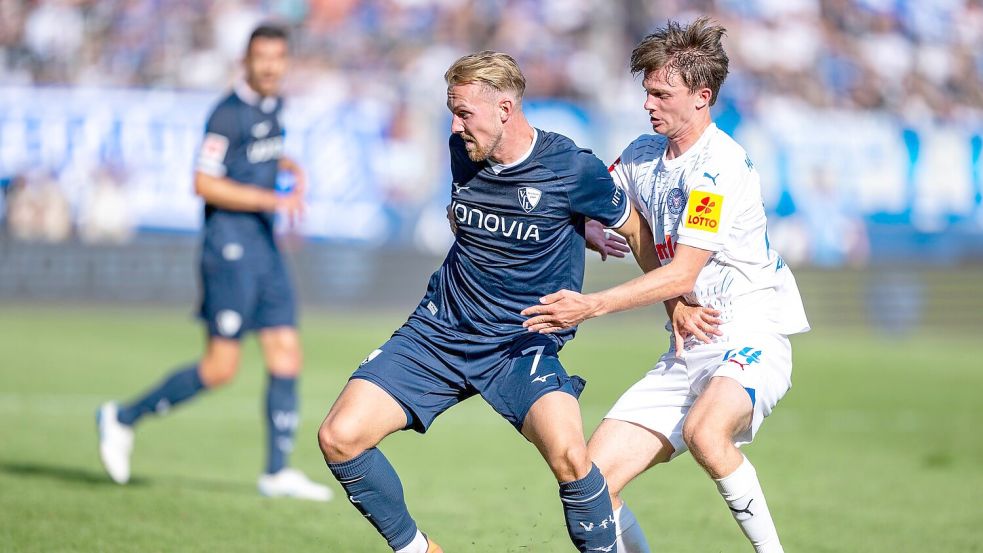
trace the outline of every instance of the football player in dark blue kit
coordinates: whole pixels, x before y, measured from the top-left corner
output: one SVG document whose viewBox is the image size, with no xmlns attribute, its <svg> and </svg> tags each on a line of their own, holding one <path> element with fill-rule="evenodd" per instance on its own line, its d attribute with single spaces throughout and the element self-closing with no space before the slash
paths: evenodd
<svg viewBox="0 0 983 553">
<path fill-rule="evenodd" d="M 284 131 L 279 118 L 283 101 L 278 95 L 287 64 L 288 50 L 285 30 L 264 24 L 251 34 L 244 59 L 245 79 L 236 84 L 233 91 L 216 106 L 208 120 L 195 172 L 195 191 L 205 202 L 200 274 L 202 288 L 200 314 L 207 328 L 208 339 L 204 355 L 197 361 L 168 375 L 159 385 L 127 404 L 106 403 L 99 409 L 100 457 L 110 477 L 121 485 L 129 480 L 134 425 L 146 414 L 161 414 L 204 391 L 229 383 L 239 368 L 241 338 L 248 332 L 256 331 L 269 373 L 266 404 L 267 426 L 267 466 L 258 483 L 261 494 L 325 501 L 331 498 L 330 488 L 310 481 L 304 474 L 287 466 L 298 417 L 296 383 L 301 367 L 301 347 L 296 325 L 294 293 L 273 233 L 274 215 L 278 210 L 293 218 L 301 213 L 305 181 L 299 165 L 283 156 Z M 292 192 L 280 195 L 276 190 L 277 173 L 282 170 L 292 173 L 296 184 Z"/>
<path fill-rule="evenodd" d="M 319 443 L 331 471 L 345 489 L 350 500 L 398 553 L 434 553 L 442 550 L 420 531 L 407 510 L 399 477 L 376 445 L 389 434 L 408 428 L 424 433 L 436 417 L 456 403 L 478 394 L 539 449 L 557 480 L 569 535 L 579 551 L 614 551 L 615 538 L 611 505 L 604 478 L 587 456 L 578 399 L 585 380 L 568 374 L 557 358 L 558 352 L 576 330 L 546 336 L 526 331 L 520 311 L 559 286 L 581 290 L 585 253 L 584 224 L 589 217 L 624 235 L 635 252 L 652 237 L 622 192 L 613 183 L 602 161 L 564 136 L 532 128 L 523 115 L 520 103 L 526 82 L 514 59 L 502 53 L 484 52 L 462 57 L 445 73 L 452 121 L 450 148 L 453 181 L 451 213 L 457 225 L 456 239 L 441 267 L 432 276 L 425 296 L 405 324 L 359 366 L 320 427 Z"/>
</svg>

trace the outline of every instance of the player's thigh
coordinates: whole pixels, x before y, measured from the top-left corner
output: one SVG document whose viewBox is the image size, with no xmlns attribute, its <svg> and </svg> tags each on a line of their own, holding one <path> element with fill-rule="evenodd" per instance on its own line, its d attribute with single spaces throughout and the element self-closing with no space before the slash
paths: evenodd
<svg viewBox="0 0 983 553">
<path fill-rule="evenodd" d="M 199 374 L 205 386 L 210 388 L 227 383 L 234 377 L 238 370 L 241 353 L 240 340 L 215 336 L 208 336 L 205 352 L 199 363 Z"/>
<path fill-rule="evenodd" d="M 740 434 L 745 432 L 750 428 L 753 414 L 753 403 L 748 391 L 739 381 L 727 376 L 714 376 L 710 381 L 691 407 L 684 423 L 683 432 L 684 438 L 691 447 L 702 439 L 732 441 Z"/>
<path fill-rule="evenodd" d="M 471 380 L 484 399 L 517 430 L 526 435 L 524 428 L 528 423 L 529 414 L 542 397 L 557 391 L 562 392 L 576 400 L 584 389 L 585 381 L 578 376 L 568 374 L 557 357 L 558 347 L 555 341 L 548 336 L 531 333 L 499 345 L 494 353 L 488 354 L 485 362 L 490 370 L 482 370 L 482 377 Z M 577 403 L 553 399 L 543 405 L 556 403 L 577 407 Z M 581 424 L 578 407 L 577 424 Z"/>
<path fill-rule="evenodd" d="M 254 313 L 258 302 L 259 288 L 259 275 L 240 257 L 230 257 L 206 244 L 202 253 L 200 267 L 201 301 L 199 315 L 205 323 L 210 337 L 239 340 L 245 332 L 254 327 Z"/>
<path fill-rule="evenodd" d="M 583 434 L 582 420 L 578 401 L 576 397 L 568 393 L 557 390 L 541 396 L 533 403 L 526 416 L 521 431 L 523 435 L 536 446 L 559 481 L 571 481 L 584 477 L 590 469 L 591 464 Z"/>
<path fill-rule="evenodd" d="M 588 443 L 588 454 L 606 477 L 611 495 L 616 497 L 630 481 L 656 464 L 668 461 L 674 450 L 668 439 L 659 433 L 634 423 L 613 419 L 604 419 L 592 435 Z"/>
<path fill-rule="evenodd" d="M 262 328 L 257 334 L 267 369 L 273 375 L 284 377 L 293 377 L 300 373 L 302 365 L 302 351 L 299 333 L 295 327 L 287 326 Z"/>
<path fill-rule="evenodd" d="M 252 315 L 254 328 L 259 329 L 290 327 L 296 328 L 297 324 L 296 301 L 293 286 L 287 270 L 285 261 L 279 252 L 273 250 L 265 253 L 266 264 L 258 278 L 258 289 L 255 309 Z"/>
<path fill-rule="evenodd" d="M 327 459 L 332 462 L 342 462 L 365 450 L 375 446 L 387 436 L 407 426 L 407 416 L 403 408 L 390 394 L 374 383 L 361 379 L 351 379 L 346 385 L 324 419 L 319 430 L 319 443 Z"/>
</svg>

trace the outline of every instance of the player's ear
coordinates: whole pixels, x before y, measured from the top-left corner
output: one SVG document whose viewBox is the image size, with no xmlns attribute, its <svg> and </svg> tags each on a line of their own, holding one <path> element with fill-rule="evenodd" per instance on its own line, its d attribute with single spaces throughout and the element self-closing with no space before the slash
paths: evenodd
<svg viewBox="0 0 983 553">
<path fill-rule="evenodd" d="M 506 97 L 500 100 L 498 104 L 498 109 L 500 116 L 501 123 L 505 123 L 511 116 L 515 106 L 513 101 L 510 98 Z"/>
<path fill-rule="evenodd" d="M 703 88 L 697 91 L 696 109 L 703 109 L 709 106 L 712 98 L 712 90 L 709 88 Z"/>
</svg>

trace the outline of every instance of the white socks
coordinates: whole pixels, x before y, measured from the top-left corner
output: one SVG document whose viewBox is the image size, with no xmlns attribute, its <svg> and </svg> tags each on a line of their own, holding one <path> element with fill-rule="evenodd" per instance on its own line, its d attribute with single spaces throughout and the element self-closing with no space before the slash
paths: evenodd
<svg viewBox="0 0 983 553">
<path fill-rule="evenodd" d="M 746 456 L 742 463 L 732 474 L 715 481 L 718 489 L 744 533 L 751 542 L 757 553 L 784 553 L 755 470 Z"/>
<path fill-rule="evenodd" d="M 621 506 L 613 512 L 616 523 L 617 551 L 620 553 L 651 553 L 643 532 L 632 511 L 623 502 Z"/>
<path fill-rule="evenodd" d="M 418 529 L 416 535 L 410 543 L 404 547 L 394 552 L 395 553 L 426 553 L 428 548 L 428 540 Z"/>
</svg>

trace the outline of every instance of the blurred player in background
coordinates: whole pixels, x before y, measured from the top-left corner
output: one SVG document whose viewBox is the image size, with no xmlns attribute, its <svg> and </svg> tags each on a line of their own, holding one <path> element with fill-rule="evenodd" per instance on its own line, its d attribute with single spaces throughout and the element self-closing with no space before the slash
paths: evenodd
<svg viewBox="0 0 983 553">
<path fill-rule="evenodd" d="M 158 386 L 128 404 L 105 403 L 97 413 L 101 460 L 109 476 L 120 485 L 129 481 L 134 425 L 147 414 L 161 414 L 204 391 L 229 383 L 239 368 L 242 337 L 251 330 L 257 333 L 269 375 L 266 404 L 268 433 L 266 469 L 257 482 L 260 493 L 269 496 L 285 496 L 324 501 L 331 498 L 331 490 L 287 466 L 298 418 L 297 381 L 303 359 L 296 324 L 295 301 L 285 264 L 274 238 L 274 212 L 281 211 L 293 219 L 301 214 L 305 180 L 299 165 L 283 156 L 284 131 L 279 118 L 283 102 L 279 95 L 288 60 L 288 42 L 285 30 L 265 24 L 252 31 L 244 58 L 245 77 L 210 115 L 195 172 L 195 192 L 205 200 L 201 271 L 202 300 L 200 314 L 207 327 L 208 341 L 201 359 L 168 375 Z M 280 169 L 292 173 L 295 188 L 287 194 L 277 193 L 276 182 Z"/>
<path fill-rule="evenodd" d="M 685 27 L 673 22 L 645 38 L 632 52 L 631 71 L 644 76 L 645 103 L 655 135 L 643 135 L 630 144 L 610 171 L 646 219 L 658 240 L 655 263 L 648 261 L 647 274 L 612 289 L 588 295 L 566 290 L 543 297 L 540 305 L 525 310 L 527 328 L 544 333 L 560 331 L 593 317 L 646 305 L 682 295 L 689 304 L 707 306 L 704 310 L 680 310 L 688 320 L 673 324 L 688 330 L 689 336 L 677 335 L 653 369 L 618 400 L 589 441 L 590 454 L 607 478 L 617 521 L 620 553 L 643 553 L 650 550 L 633 515 L 618 497 L 625 485 L 653 465 L 668 461 L 688 449 L 714 481 L 740 527 L 759 553 L 783 551 L 754 468 L 737 447 L 752 440 L 761 424 L 790 387 L 792 360 L 788 335 L 808 331 L 809 327 L 793 276 L 781 257 L 769 245 L 758 174 L 743 148 L 714 126 L 709 111 L 728 72 L 728 58 L 720 43 L 726 30 L 703 18 Z"/>
<path fill-rule="evenodd" d="M 434 274 L 419 306 L 385 344 L 370 354 L 353 375 L 321 426 L 318 438 L 327 463 L 353 503 L 398 553 L 433 553 L 441 549 L 421 532 L 406 508 L 399 476 L 377 446 L 389 434 L 409 428 L 424 433 L 436 417 L 459 402 L 478 394 L 538 448 L 557 480 L 569 535 L 579 551 L 613 551 L 615 540 L 613 513 L 604 477 L 587 455 L 578 400 L 585 383 L 580 377 L 568 375 L 558 359 L 558 350 L 575 335 L 573 328 L 548 336 L 525 331 L 520 309 L 557 286 L 581 289 L 585 254 L 584 227 L 587 216 L 623 234 L 634 248 L 646 239 L 649 249 L 655 250 L 646 226 L 608 174 L 602 162 L 564 136 L 532 128 L 525 118 L 521 103 L 526 81 L 515 61 L 503 53 L 483 52 L 458 59 L 446 73 L 447 104 L 452 116 L 450 151 L 452 176 L 451 213 L 457 224 L 455 241 L 441 267 Z"/>
</svg>

